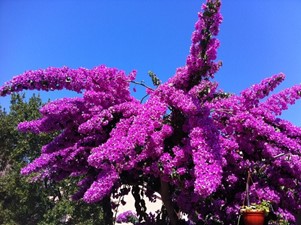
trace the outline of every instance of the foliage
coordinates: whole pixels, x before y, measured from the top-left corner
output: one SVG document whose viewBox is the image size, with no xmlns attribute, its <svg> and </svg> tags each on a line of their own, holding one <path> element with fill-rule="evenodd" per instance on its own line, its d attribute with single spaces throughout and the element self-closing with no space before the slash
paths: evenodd
<svg viewBox="0 0 301 225">
<path fill-rule="evenodd" d="M 0 224 L 36 224 L 51 205 L 45 202 L 46 197 L 45 193 L 40 192 L 39 184 L 32 185 L 27 182 L 25 177 L 20 176 L 19 170 L 27 163 L 24 162 L 32 160 L 38 156 L 40 147 L 45 143 L 47 143 L 50 139 L 45 136 L 37 137 L 36 135 L 19 133 L 15 128 L 20 121 L 36 119 L 39 115 L 38 109 L 42 104 L 40 98 L 33 96 L 27 104 L 23 102 L 24 96 L 16 95 L 12 95 L 10 112 L 8 113 L 4 110 L 0 109 L 0 151 L 1 156 L 0 160 L 1 164 L 0 189 Z"/>
<path fill-rule="evenodd" d="M 20 174 L 20 169 L 30 162 L 40 154 L 40 148 L 52 139 L 53 134 L 42 134 L 38 136 L 28 133 L 19 133 L 16 128 L 18 123 L 25 120 L 32 120 L 40 117 L 39 109 L 42 105 L 40 97 L 36 96 L 29 98 L 28 102 L 25 102 L 25 95 L 12 94 L 11 105 L 8 113 L 4 109 L 0 109 L 0 166 L 0 224 L 57 224 L 67 214 L 71 216 L 72 224 L 102 224 L 102 206 L 88 205 L 81 202 L 70 202 L 68 194 L 75 189 L 74 182 L 70 179 L 60 183 L 56 183 L 46 180 L 42 182 L 33 183 L 27 178 Z"/>
<path fill-rule="evenodd" d="M 264 200 L 257 204 L 255 203 L 253 203 L 249 206 L 242 206 L 240 210 L 241 214 L 242 213 L 249 211 L 257 211 L 264 212 L 266 216 L 267 215 L 268 215 L 270 211 L 271 205 L 272 204 L 268 201 L 267 201 Z"/>
<path fill-rule="evenodd" d="M 135 80 L 135 70 L 127 76 L 123 71 L 102 66 L 91 69 L 50 68 L 26 72 L 14 78 L 0 89 L 1 96 L 27 89 L 34 89 L 48 91 L 66 89 L 84 93 L 82 97 L 60 99 L 49 103 L 41 108 L 41 119 L 19 123 L 19 131 L 39 134 L 56 131 L 60 133 L 55 139 L 42 147 L 42 153 L 38 158 L 22 169 L 24 175 L 34 174 L 36 180 L 45 179 L 57 181 L 72 177 L 82 178 L 78 183 L 78 192 L 72 197 L 91 203 L 102 202 L 105 206 L 105 224 L 113 224 L 110 197 L 119 197 L 129 192 L 122 193 L 119 188 L 123 185 L 130 186 L 136 202 L 135 204 L 140 223 L 147 222 L 148 217 L 145 206 L 144 197 L 155 200 L 154 192 L 159 192 L 164 206 L 158 217 L 154 217 L 158 224 L 180 224 L 179 212 L 187 213 L 189 223 L 206 224 L 233 224 L 237 217 L 244 195 L 244 184 L 247 171 L 251 170 L 254 175 L 250 191 L 255 194 L 249 198 L 254 202 L 257 197 L 271 202 L 275 212 L 291 223 L 295 223 L 295 214 L 301 207 L 301 162 L 300 158 L 301 140 L 301 129 L 285 120 L 278 118 L 282 111 L 301 97 L 301 85 L 297 85 L 273 95 L 269 95 L 285 78 L 284 74 L 277 74 L 243 91 L 238 95 L 230 95 L 218 89 L 218 85 L 214 80 L 214 75 L 222 64 L 215 59 L 219 42 L 216 38 L 222 18 L 220 14 L 220 0 L 207 0 L 201 11 L 192 36 L 192 45 L 185 65 L 177 69 L 175 75 L 154 90 L 148 89 L 149 98 L 145 103 L 141 103 L 130 95 L 129 84 Z"/>
</svg>

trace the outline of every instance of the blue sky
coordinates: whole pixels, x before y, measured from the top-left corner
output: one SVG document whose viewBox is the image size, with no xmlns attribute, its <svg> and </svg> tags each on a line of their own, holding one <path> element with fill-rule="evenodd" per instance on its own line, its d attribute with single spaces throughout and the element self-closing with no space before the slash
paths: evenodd
<svg viewBox="0 0 301 225">
<path fill-rule="evenodd" d="M 138 70 L 137 80 L 143 80 L 147 83 L 151 83 L 146 71 L 152 70 L 164 81 L 174 74 L 176 68 L 184 65 L 189 49 L 191 35 L 202 1 L 187 0 L 78 0 L 0 0 L 0 85 L 26 70 L 44 68 L 51 66 L 60 67 L 65 65 L 74 68 L 83 67 L 90 68 L 103 64 L 130 72 L 133 68 Z M 220 88 L 226 91 L 237 93 L 269 76 L 279 72 L 284 72 L 287 78 L 277 91 L 301 82 L 301 0 L 256 0 L 248 1 L 224 0 L 222 8 L 224 19 L 219 37 L 221 44 L 218 58 L 223 61 L 223 67 L 215 77 L 220 83 Z M 284 113 L 283 117 L 301 126 L 301 103 L 297 103 Z M 54 99 L 75 94 L 67 92 L 45 92 L 40 94 L 45 101 L 49 98 Z M 8 107 L 9 97 L 0 98 L 0 105 Z M 144 95 L 144 89 L 137 87 L 138 92 L 134 95 L 139 98 Z"/>
</svg>

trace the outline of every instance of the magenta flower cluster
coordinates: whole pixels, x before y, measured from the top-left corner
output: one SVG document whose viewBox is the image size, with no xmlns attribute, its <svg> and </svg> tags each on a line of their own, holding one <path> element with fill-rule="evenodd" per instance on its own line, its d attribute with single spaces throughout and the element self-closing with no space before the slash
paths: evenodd
<svg viewBox="0 0 301 225">
<path fill-rule="evenodd" d="M 48 103 L 40 109 L 41 119 L 23 122 L 18 127 L 20 131 L 38 133 L 58 131 L 59 135 L 41 149 L 41 155 L 21 170 L 24 175 L 35 174 L 36 179 L 47 179 L 60 180 L 70 176 L 79 176 L 84 178 L 78 183 L 78 191 L 73 197 L 91 203 L 97 202 L 117 191 L 121 185 L 143 184 L 148 193 L 160 192 L 160 181 L 168 183 L 170 190 L 170 203 L 179 211 L 187 213 L 190 221 L 202 221 L 211 224 L 217 221 L 226 221 L 225 224 L 235 224 L 239 207 L 244 202 L 246 175 L 250 170 L 255 174 L 251 188 L 251 200 L 256 201 L 263 199 L 272 202 L 275 213 L 295 224 L 295 213 L 301 209 L 301 128 L 293 125 L 288 121 L 278 118 L 282 111 L 301 97 L 301 84 L 275 94 L 269 95 L 286 77 L 282 73 L 268 78 L 236 95 L 227 93 L 218 89 L 218 84 L 212 81 L 221 64 L 216 61 L 219 42 L 216 38 L 222 18 L 220 12 L 220 0 L 207 0 L 201 11 L 192 36 L 192 42 L 185 66 L 177 69 L 175 75 L 156 89 L 149 92 L 149 98 L 144 104 L 130 96 L 129 85 L 136 75 L 135 70 L 128 75 L 122 71 L 104 66 L 89 69 L 49 68 L 44 70 L 28 71 L 15 77 L 0 88 L 1 96 L 24 90 L 41 90 L 48 91 L 66 89 L 82 93 L 82 97 L 61 99 Z"/>
<path fill-rule="evenodd" d="M 116 217 L 116 222 L 119 223 L 125 223 L 132 222 L 134 224 L 138 222 L 138 218 L 136 214 L 134 212 L 130 211 L 126 211 L 118 215 L 117 219 Z"/>
</svg>

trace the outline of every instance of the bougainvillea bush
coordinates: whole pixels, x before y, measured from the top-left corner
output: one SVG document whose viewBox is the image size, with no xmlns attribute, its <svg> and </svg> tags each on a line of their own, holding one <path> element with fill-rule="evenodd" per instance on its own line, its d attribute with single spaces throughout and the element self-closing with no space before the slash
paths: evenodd
<svg viewBox="0 0 301 225">
<path fill-rule="evenodd" d="M 25 175 L 34 175 L 34 179 L 50 179 L 56 181 L 72 176 L 79 177 L 78 192 L 73 194 L 73 199 L 93 203 L 98 202 L 106 204 L 106 224 L 113 224 L 113 215 L 111 211 L 117 204 L 110 202 L 112 198 L 120 198 L 131 191 L 136 201 L 135 206 L 140 223 L 175 224 L 185 223 L 178 215 L 185 214 L 187 223 L 194 224 L 236 224 L 240 207 L 245 199 L 245 185 L 248 172 L 252 173 L 252 183 L 250 183 L 250 201 L 255 202 L 263 200 L 272 202 L 274 218 L 280 217 L 292 224 L 296 223 L 296 214 L 301 207 L 301 129 L 287 121 L 278 117 L 287 107 L 301 97 L 301 84 L 271 95 L 271 91 L 285 79 L 284 74 L 277 74 L 243 91 L 239 95 L 229 94 L 219 89 L 213 77 L 222 64 L 215 60 L 220 41 L 216 38 L 222 20 L 219 0 L 208 0 L 203 6 L 196 23 L 189 54 L 185 65 L 177 69 L 175 75 L 165 83 L 158 85 L 156 89 L 147 88 L 149 98 L 143 103 L 131 96 L 129 85 L 135 80 L 135 70 L 129 74 L 117 69 L 101 66 L 91 69 L 50 68 L 27 72 L 15 77 L 0 88 L 1 96 L 24 90 L 39 90 L 48 91 L 66 89 L 82 93 L 82 97 L 64 98 L 50 102 L 40 109 L 41 119 L 23 122 L 18 127 L 21 132 L 43 133 L 56 131 L 60 134 L 51 142 L 42 147 L 40 156 L 22 169 L 21 173 Z M 159 194 L 164 205 L 161 211 L 147 216 L 144 199 L 156 200 L 155 192 Z M 154 82 L 159 80 L 153 75 Z"/>
</svg>

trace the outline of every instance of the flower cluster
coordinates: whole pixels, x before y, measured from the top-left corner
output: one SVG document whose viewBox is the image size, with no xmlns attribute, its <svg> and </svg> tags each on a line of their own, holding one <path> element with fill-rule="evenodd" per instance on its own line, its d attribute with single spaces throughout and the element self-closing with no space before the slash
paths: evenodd
<svg viewBox="0 0 301 225">
<path fill-rule="evenodd" d="M 51 142 L 42 147 L 40 156 L 21 170 L 24 175 L 34 174 L 36 179 L 45 179 L 59 180 L 71 176 L 81 176 L 82 180 L 78 184 L 78 192 L 72 197 L 91 203 L 97 202 L 117 191 L 121 185 L 140 185 L 148 193 L 160 192 L 170 218 L 176 209 L 187 214 L 190 222 L 201 221 L 208 224 L 223 220 L 227 224 L 234 224 L 240 205 L 244 198 L 246 172 L 250 170 L 257 175 L 250 187 L 253 194 L 250 199 L 261 198 L 272 202 L 276 214 L 280 214 L 294 224 L 296 210 L 301 209 L 301 128 L 277 117 L 284 110 L 301 97 L 301 84 L 270 96 L 268 95 L 286 78 L 282 73 L 271 77 L 243 91 L 238 95 L 228 94 L 218 89 L 218 84 L 211 80 L 221 64 L 215 61 L 219 42 L 216 38 L 222 18 L 220 12 L 220 0 L 208 0 L 202 8 L 192 36 L 192 42 L 185 66 L 178 68 L 174 76 L 149 93 L 149 99 L 143 104 L 130 95 L 129 83 L 135 79 L 135 70 L 128 75 L 122 71 L 104 66 L 88 69 L 50 68 L 43 70 L 29 71 L 15 77 L 0 88 L 0 97 L 19 91 L 36 89 L 48 91 L 66 89 L 82 93 L 82 97 L 61 99 L 48 103 L 40 109 L 41 119 L 23 122 L 18 125 L 19 131 L 38 133 L 55 131 L 59 133 Z M 119 216 L 117 222 L 123 222 L 134 215 L 127 212 Z M 162 191 L 163 183 L 168 183 L 169 191 Z M 141 223 L 144 215 L 138 215 Z"/>
<path fill-rule="evenodd" d="M 136 214 L 131 211 L 126 211 L 118 215 L 117 219 L 116 220 L 117 223 L 123 223 L 132 222 L 134 225 L 136 221 L 137 222 L 138 222 L 138 218 Z"/>
</svg>

